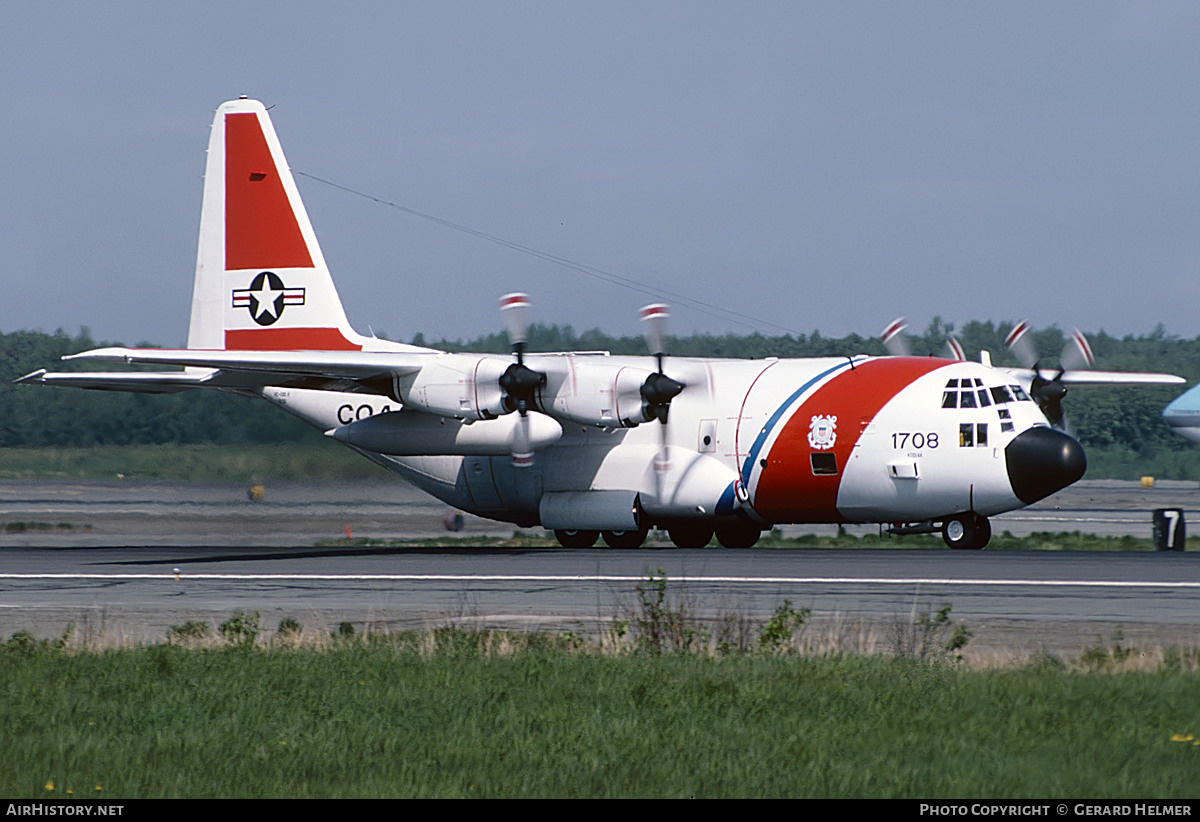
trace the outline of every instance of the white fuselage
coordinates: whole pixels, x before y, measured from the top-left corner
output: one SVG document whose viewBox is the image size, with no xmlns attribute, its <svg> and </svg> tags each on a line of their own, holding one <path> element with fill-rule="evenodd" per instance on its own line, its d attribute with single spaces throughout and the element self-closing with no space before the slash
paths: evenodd
<svg viewBox="0 0 1200 822">
<path fill-rule="evenodd" d="M 668 358 L 664 371 L 687 387 L 672 401 L 667 424 L 641 421 L 637 386 L 656 366 L 652 358 L 567 354 L 527 356 L 526 363 L 549 377 L 537 403 L 553 417 L 535 411 L 533 466 L 516 468 L 510 456 L 516 413 L 472 420 L 405 408 L 401 402 L 378 395 L 267 387 L 262 396 L 347 443 L 456 508 L 495 519 L 549 527 L 633 527 L 626 517 L 632 503 L 659 521 L 729 516 L 738 511 L 764 526 L 792 522 L 916 522 L 969 511 L 987 516 L 1029 504 L 1015 488 L 1006 447 L 1026 430 L 1048 426 L 1044 416 L 1007 373 L 976 363 L 912 357 L 736 360 Z M 437 403 L 466 415 L 482 393 L 470 379 L 448 380 L 437 385 Z M 445 355 L 460 360 L 446 375 L 476 373 L 462 366 L 462 358 L 495 361 L 485 355 Z M 656 471 L 656 461 L 665 446 L 666 458 Z M 489 371 L 487 390 L 496 383 Z"/>
</svg>

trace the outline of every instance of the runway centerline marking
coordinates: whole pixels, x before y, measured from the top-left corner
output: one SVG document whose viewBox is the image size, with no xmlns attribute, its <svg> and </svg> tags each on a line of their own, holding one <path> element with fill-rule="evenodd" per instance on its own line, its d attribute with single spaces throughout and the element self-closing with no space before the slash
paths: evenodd
<svg viewBox="0 0 1200 822">
<path fill-rule="evenodd" d="M 250 581 L 273 582 L 336 581 L 351 582 L 596 582 L 631 583 L 645 582 L 645 575 L 595 575 L 414 574 L 268 574 L 183 573 L 0 573 L 0 580 L 46 580 L 77 581 L 96 580 L 119 581 L 154 580 L 183 581 Z M 670 578 L 673 583 L 707 584 L 835 584 L 1001 586 L 1079 587 L 1096 588 L 1160 588 L 1200 590 L 1200 581 L 1165 581 L 994 579 L 983 579 L 868 577 L 757 577 L 735 576 L 680 576 Z"/>
</svg>

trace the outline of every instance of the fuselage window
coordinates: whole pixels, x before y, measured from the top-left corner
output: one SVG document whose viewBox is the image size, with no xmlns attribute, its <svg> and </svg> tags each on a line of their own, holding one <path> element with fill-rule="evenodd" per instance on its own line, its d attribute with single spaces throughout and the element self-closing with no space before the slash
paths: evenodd
<svg viewBox="0 0 1200 822">
<path fill-rule="evenodd" d="M 1014 429 L 1014 424 L 1011 420 L 1011 414 L 1007 409 L 1001 408 L 997 412 L 1001 421 L 1001 432 L 1004 433 L 1012 432 Z"/>
<path fill-rule="evenodd" d="M 836 475 L 837 471 L 836 458 L 834 454 L 829 452 L 812 452 L 810 456 L 812 471 L 813 475 Z"/>
<path fill-rule="evenodd" d="M 960 447 L 986 447 L 988 443 L 987 424 L 983 423 L 971 424 L 973 423 L 962 423 L 959 427 L 959 443 Z"/>
</svg>

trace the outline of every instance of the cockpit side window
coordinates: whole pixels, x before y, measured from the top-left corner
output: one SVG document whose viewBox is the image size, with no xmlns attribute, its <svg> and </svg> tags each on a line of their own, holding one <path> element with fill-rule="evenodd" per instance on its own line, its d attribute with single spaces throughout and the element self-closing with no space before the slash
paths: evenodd
<svg viewBox="0 0 1200 822">
<path fill-rule="evenodd" d="M 996 404 L 1002 404 L 1014 401 L 1014 400 L 1008 389 L 1004 386 L 995 386 L 990 388 L 990 391 L 993 399 Z"/>
</svg>

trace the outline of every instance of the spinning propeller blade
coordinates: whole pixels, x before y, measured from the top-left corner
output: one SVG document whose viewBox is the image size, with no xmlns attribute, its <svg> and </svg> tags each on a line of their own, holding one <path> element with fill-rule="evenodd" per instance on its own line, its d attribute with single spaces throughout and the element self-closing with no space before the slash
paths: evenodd
<svg viewBox="0 0 1200 822">
<path fill-rule="evenodd" d="M 1091 345 L 1079 329 L 1073 329 L 1068 341 L 1059 357 L 1059 367 L 1055 369 L 1043 369 L 1028 337 L 1029 325 L 1023 320 L 1015 326 L 1006 338 L 1005 344 L 1021 360 L 1022 364 L 1034 371 L 1030 387 L 1030 394 L 1051 424 L 1060 429 L 1067 428 L 1061 402 L 1069 391 L 1062 381 L 1065 373 L 1091 367 L 1094 361 Z"/>
<path fill-rule="evenodd" d="M 510 293 L 500 298 L 500 308 L 506 319 L 510 338 L 516 357 L 516 362 L 508 367 L 501 376 L 499 382 L 501 389 L 505 392 L 504 403 L 508 411 L 518 411 L 520 418 L 514 429 L 513 442 L 513 464 L 517 467 L 530 467 L 533 462 L 528 414 L 530 407 L 535 405 L 536 393 L 547 381 L 546 374 L 529 369 L 524 363 L 524 353 L 527 340 L 528 319 L 531 302 L 526 293 Z"/>
<path fill-rule="evenodd" d="M 894 356 L 910 356 L 911 350 L 906 332 L 908 325 L 905 317 L 898 317 L 887 325 L 880 335 L 880 340 L 890 354 Z M 965 356 L 961 345 L 957 339 L 949 336 L 946 338 L 949 358 L 960 361 L 965 360 Z"/>
<path fill-rule="evenodd" d="M 643 333 L 651 352 L 657 360 L 657 371 L 649 376 L 640 388 L 644 404 L 643 416 L 646 420 L 657 419 L 660 424 L 660 447 L 654 463 L 656 483 L 656 492 L 661 500 L 665 474 L 670 469 L 667 442 L 667 425 L 671 401 L 685 388 L 683 384 L 665 375 L 664 370 L 666 321 L 669 316 L 668 307 L 664 304 L 652 304 L 643 307 L 640 311 Z"/>
<path fill-rule="evenodd" d="M 886 349 L 894 356 L 908 356 L 909 348 L 904 332 L 907 327 L 907 320 L 903 317 L 898 317 L 888 324 L 881 334 L 881 340 Z"/>
</svg>

